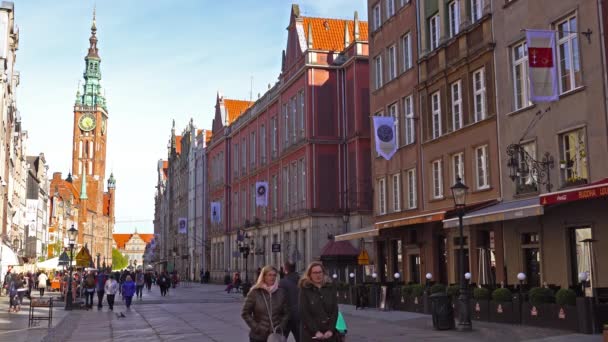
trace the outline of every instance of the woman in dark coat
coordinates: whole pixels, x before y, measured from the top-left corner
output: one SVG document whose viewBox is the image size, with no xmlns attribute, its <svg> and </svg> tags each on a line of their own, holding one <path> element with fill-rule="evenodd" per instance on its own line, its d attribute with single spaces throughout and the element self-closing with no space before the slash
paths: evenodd
<svg viewBox="0 0 608 342">
<path fill-rule="evenodd" d="M 272 266 L 265 266 L 261 271 L 256 284 L 252 287 L 247 296 L 242 311 L 242 318 L 246 322 L 250 329 L 249 337 L 251 342 L 266 342 L 269 335 L 274 332 L 280 334 L 287 327 L 288 317 L 287 296 L 284 289 L 278 288 L 278 271 Z"/>
<path fill-rule="evenodd" d="M 321 262 L 316 261 L 310 263 L 305 273 L 300 280 L 299 284 L 300 290 L 300 316 L 301 320 L 300 337 L 300 342 L 311 342 L 316 341 L 337 342 L 339 337 L 336 328 L 336 323 L 338 315 L 338 306 L 335 287 L 331 283 L 324 267 Z"/>
</svg>

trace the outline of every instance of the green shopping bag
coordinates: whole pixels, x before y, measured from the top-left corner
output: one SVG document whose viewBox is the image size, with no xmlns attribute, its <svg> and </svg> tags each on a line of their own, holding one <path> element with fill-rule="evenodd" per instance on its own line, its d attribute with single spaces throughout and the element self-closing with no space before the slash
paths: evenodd
<svg viewBox="0 0 608 342">
<path fill-rule="evenodd" d="M 339 311 L 336 323 L 336 330 L 341 334 L 346 334 L 347 332 L 347 326 L 342 314 Z"/>
</svg>

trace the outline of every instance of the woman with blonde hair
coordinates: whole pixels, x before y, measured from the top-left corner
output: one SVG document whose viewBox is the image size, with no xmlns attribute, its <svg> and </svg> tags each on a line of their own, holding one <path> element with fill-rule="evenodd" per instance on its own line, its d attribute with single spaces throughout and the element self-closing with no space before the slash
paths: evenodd
<svg viewBox="0 0 608 342">
<path fill-rule="evenodd" d="M 247 295 L 242 311 L 242 318 L 246 322 L 250 329 L 249 337 L 251 342 L 263 342 L 270 341 L 269 336 L 271 335 L 277 341 L 286 341 L 280 333 L 285 330 L 288 320 L 287 296 L 284 290 L 278 287 L 278 270 L 274 267 L 269 265 L 262 268 L 256 283 L 251 289 Z"/>
<path fill-rule="evenodd" d="M 301 319 L 300 338 L 301 342 L 323 341 L 332 342 L 336 342 L 340 340 L 336 328 L 336 323 L 338 315 L 338 305 L 336 297 L 336 290 L 331 281 L 327 275 L 325 268 L 321 262 L 315 261 L 309 264 L 305 272 L 299 281 L 300 293 L 300 315 Z"/>
</svg>

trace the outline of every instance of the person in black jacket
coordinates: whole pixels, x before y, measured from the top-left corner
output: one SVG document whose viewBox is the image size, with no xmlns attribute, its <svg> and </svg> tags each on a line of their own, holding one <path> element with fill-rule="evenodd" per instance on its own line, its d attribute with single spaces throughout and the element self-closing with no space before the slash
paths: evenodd
<svg viewBox="0 0 608 342">
<path fill-rule="evenodd" d="M 300 291 L 298 287 L 299 276 L 295 269 L 296 265 L 288 261 L 284 265 L 284 270 L 287 274 L 279 281 L 279 287 L 285 290 L 287 294 L 289 314 L 289 318 L 286 329 L 284 332 L 284 336 L 288 339 L 289 334 L 292 333 L 296 342 L 299 342 L 300 338 L 300 331 L 299 327 L 300 323 L 299 307 L 298 302 Z"/>
<path fill-rule="evenodd" d="M 334 342 L 339 342 L 339 337 L 336 328 L 336 323 L 338 315 L 338 305 L 336 295 L 336 288 L 331 282 L 322 263 L 314 260 L 307 268 L 306 272 L 302 277 L 299 283 L 300 293 L 299 299 L 301 324 L 300 331 L 300 342 L 311 342 L 315 341 Z"/>
</svg>

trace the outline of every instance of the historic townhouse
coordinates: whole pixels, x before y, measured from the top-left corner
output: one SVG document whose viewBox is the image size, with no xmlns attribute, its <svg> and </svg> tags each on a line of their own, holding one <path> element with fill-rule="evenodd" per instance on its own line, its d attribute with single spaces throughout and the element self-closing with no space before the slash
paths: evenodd
<svg viewBox="0 0 608 342">
<path fill-rule="evenodd" d="M 370 178 L 367 25 L 355 16 L 354 20 L 301 17 L 298 5 L 293 5 L 288 28 L 288 38 L 279 81 L 254 103 L 246 103 L 242 113 L 232 111 L 224 98 L 218 97 L 208 157 L 210 202 L 221 202 L 221 223 L 211 223 L 212 239 L 212 277 L 222 277 L 225 270 L 246 270 L 236 241 L 243 238 L 252 248 L 248 267 L 251 277 L 257 268 L 266 264 L 280 265 L 285 260 L 294 260 L 301 271 L 309 261 L 321 256 L 322 249 L 332 236 L 369 227 L 371 207 L 371 182 Z M 256 206 L 256 182 L 268 182 L 268 206 Z"/>
</svg>

